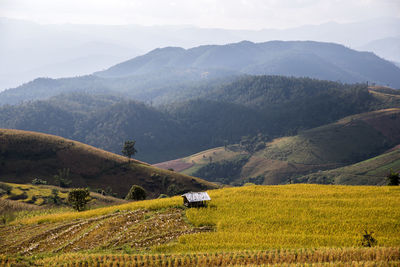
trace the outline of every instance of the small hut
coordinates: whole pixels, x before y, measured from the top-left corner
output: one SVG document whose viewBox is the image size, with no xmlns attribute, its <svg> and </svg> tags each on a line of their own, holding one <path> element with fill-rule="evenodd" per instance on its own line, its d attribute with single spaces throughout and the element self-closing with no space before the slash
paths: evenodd
<svg viewBox="0 0 400 267">
<path fill-rule="evenodd" d="M 207 192 L 190 192 L 182 195 L 185 207 L 203 207 L 207 206 L 207 201 L 210 201 L 211 199 L 208 194 Z"/>
</svg>

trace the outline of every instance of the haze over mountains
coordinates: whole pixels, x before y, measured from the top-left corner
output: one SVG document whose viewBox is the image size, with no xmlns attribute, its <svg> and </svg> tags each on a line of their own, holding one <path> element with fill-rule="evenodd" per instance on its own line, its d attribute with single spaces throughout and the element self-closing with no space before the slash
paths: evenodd
<svg viewBox="0 0 400 267">
<path fill-rule="evenodd" d="M 0 104 L 16 104 L 26 100 L 44 99 L 62 93 L 79 92 L 90 93 L 115 94 L 127 97 L 131 97 L 136 100 L 163 103 L 168 102 L 165 98 L 173 100 L 187 94 L 198 95 L 198 91 L 206 90 L 210 87 L 232 80 L 233 76 L 244 74 L 265 74 L 315 78 L 319 79 L 352 83 L 375 83 L 400 88 L 400 68 L 388 61 L 382 59 L 372 53 L 356 51 L 337 44 L 308 41 L 273 41 L 262 43 L 254 43 L 247 41 L 225 45 L 208 45 L 187 49 L 175 47 L 168 47 L 154 50 L 146 54 L 118 64 L 104 71 L 96 72 L 92 75 L 71 78 L 53 79 L 46 79 L 40 78 L 11 90 L 7 90 L 0 93 Z M 196 89 L 199 85 L 203 89 Z"/>
<path fill-rule="evenodd" d="M 175 46 L 186 48 L 209 44 L 222 44 L 238 42 L 244 40 L 255 42 L 263 42 L 271 40 L 309 40 L 339 43 L 349 47 L 367 49 L 388 60 L 398 61 L 398 57 L 392 57 L 380 49 L 376 49 L 365 45 L 375 40 L 399 36 L 400 23 L 399 19 L 376 19 L 368 21 L 347 24 L 329 23 L 318 25 L 311 25 L 282 30 L 271 29 L 255 30 L 233 30 L 198 28 L 191 26 L 157 26 L 149 27 L 134 25 L 119 26 L 62 24 L 44 25 L 20 20 L 0 18 L 0 30 L 2 37 L 0 44 L 0 56 L 2 60 L 0 64 L 0 90 L 17 86 L 39 77 L 66 77 L 87 74 L 103 69 L 122 61 L 144 53 L 158 47 Z"/>
<path fill-rule="evenodd" d="M 337 44 L 305 41 L 272 41 L 264 43 L 254 43 L 247 41 L 220 46 L 214 45 L 202 46 L 186 50 L 182 48 L 172 47 L 153 50 L 147 54 L 119 64 L 101 72 L 96 72 L 95 75 L 107 78 L 113 78 L 160 73 L 164 71 L 187 71 L 191 70 L 200 71 L 226 70 L 235 73 L 260 74 L 279 75 L 316 78 L 320 79 L 347 82 L 375 82 L 381 84 L 387 83 L 389 86 L 400 87 L 400 69 L 393 64 L 381 59 L 372 53 L 358 52 Z"/>
</svg>

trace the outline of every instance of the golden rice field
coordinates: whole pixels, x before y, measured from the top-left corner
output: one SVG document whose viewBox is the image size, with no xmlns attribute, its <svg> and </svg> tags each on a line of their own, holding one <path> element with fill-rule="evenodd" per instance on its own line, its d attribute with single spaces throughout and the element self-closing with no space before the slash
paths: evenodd
<svg viewBox="0 0 400 267">
<path fill-rule="evenodd" d="M 139 255 L 133 250 L 126 254 L 109 254 L 110 250 L 98 251 L 82 251 L 82 253 L 50 254 L 40 259 L 40 265 L 46 266 L 51 263 L 63 262 L 65 266 L 91 266 L 90 261 L 97 262 L 98 266 L 109 265 L 122 261 L 133 266 L 205 266 L 289 264 L 314 264 L 318 266 L 335 263 L 334 266 L 396 266 L 400 265 L 400 187 L 309 185 L 299 184 L 295 185 L 265 186 L 251 186 L 221 189 L 208 191 L 212 200 L 207 208 L 187 209 L 183 212 L 186 221 L 194 227 L 213 226 L 214 230 L 181 235 L 171 242 L 152 246 L 146 251 L 141 251 Z M 117 214 L 122 211 L 147 210 L 160 210 L 183 205 L 180 197 L 134 202 L 121 205 L 90 210 L 83 212 L 69 212 L 19 219 L 13 222 L 11 228 L 20 225 L 41 225 L 87 219 L 97 216 Z M 362 248 L 361 241 L 364 230 L 370 231 L 378 243 L 375 248 Z M 8 264 L 12 258 L 5 256 L 1 259 L 4 265 Z"/>
<path fill-rule="evenodd" d="M 212 199 L 210 207 L 203 209 L 190 209 L 186 211 L 186 216 L 195 226 L 206 225 L 215 225 L 216 232 L 201 233 L 192 235 L 181 236 L 178 243 L 158 248 L 159 251 L 180 252 L 203 251 L 238 250 L 248 249 L 257 250 L 276 248 L 348 247 L 358 246 L 364 230 L 373 231 L 379 246 L 400 246 L 400 187 L 343 186 L 309 185 L 286 185 L 282 186 L 251 186 L 236 188 L 227 188 L 208 192 Z"/>
</svg>

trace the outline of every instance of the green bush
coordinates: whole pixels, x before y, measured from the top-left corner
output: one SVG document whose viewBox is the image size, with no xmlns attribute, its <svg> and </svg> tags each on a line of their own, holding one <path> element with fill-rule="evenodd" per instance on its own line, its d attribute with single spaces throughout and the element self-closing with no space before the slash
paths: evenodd
<svg viewBox="0 0 400 267">
<path fill-rule="evenodd" d="M 172 184 L 168 186 L 167 191 L 168 196 L 174 196 L 179 194 L 179 190 L 177 186 L 174 184 Z"/>
<path fill-rule="evenodd" d="M 4 183 L 0 182 L 0 189 L 4 190 L 6 194 L 9 194 L 7 195 L 11 194 L 12 187 Z"/>
<path fill-rule="evenodd" d="M 47 183 L 48 182 L 39 178 L 36 178 L 32 180 L 31 183 L 31 184 L 35 185 L 39 185 L 43 184 L 41 185 L 46 185 Z"/>
<path fill-rule="evenodd" d="M 399 173 L 396 173 L 391 170 L 390 169 L 390 173 L 389 173 L 386 178 L 387 182 L 387 185 L 392 186 L 398 186 L 400 183 L 400 177 Z"/>
<path fill-rule="evenodd" d="M 84 210 L 86 208 L 86 204 L 90 201 L 90 194 L 88 189 L 78 188 L 77 189 L 73 189 L 68 193 L 68 197 L 67 200 L 75 210 L 80 211 Z"/>
<path fill-rule="evenodd" d="M 71 185 L 72 181 L 72 180 L 69 179 L 70 175 L 70 170 L 69 168 L 66 168 L 58 170 L 58 174 L 56 175 L 54 175 L 54 179 L 57 185 L 61 187 L 68 187 Z"/>
<path fill-rule="evenodd" d="M 129 191 L 125 198 L 127 200 L 142 200 L 146 199 L 147 194 L 146 193 L 146 192 L 142 187 L 137 185 L 133 185 Z"/>
</svg>

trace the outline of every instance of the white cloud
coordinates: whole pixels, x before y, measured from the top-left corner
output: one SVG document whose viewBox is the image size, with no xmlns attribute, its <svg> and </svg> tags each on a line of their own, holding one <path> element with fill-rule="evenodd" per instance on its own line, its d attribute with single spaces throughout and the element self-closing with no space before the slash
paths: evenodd
<svg viewBox="0 0 400 267">
<path fill-rule="evenodd" d="M 250 28 L 254 29 L 269 28 L 281 28 L 298 26 L 306 24 L 319 24 L 329 21 L 346 22 L 364 20 L 379 17 L 400 17 L 400 0 L 394 0 L 176 0 L 170 1 L 164 0 L 36 0 L 0 0 L 0 16 L 32 20 L 42 23 L 62 23 L 131 24 L 151 25 L 160 24 L 190 24 L 203 27 L 238 28 Z"/>
</svg>

